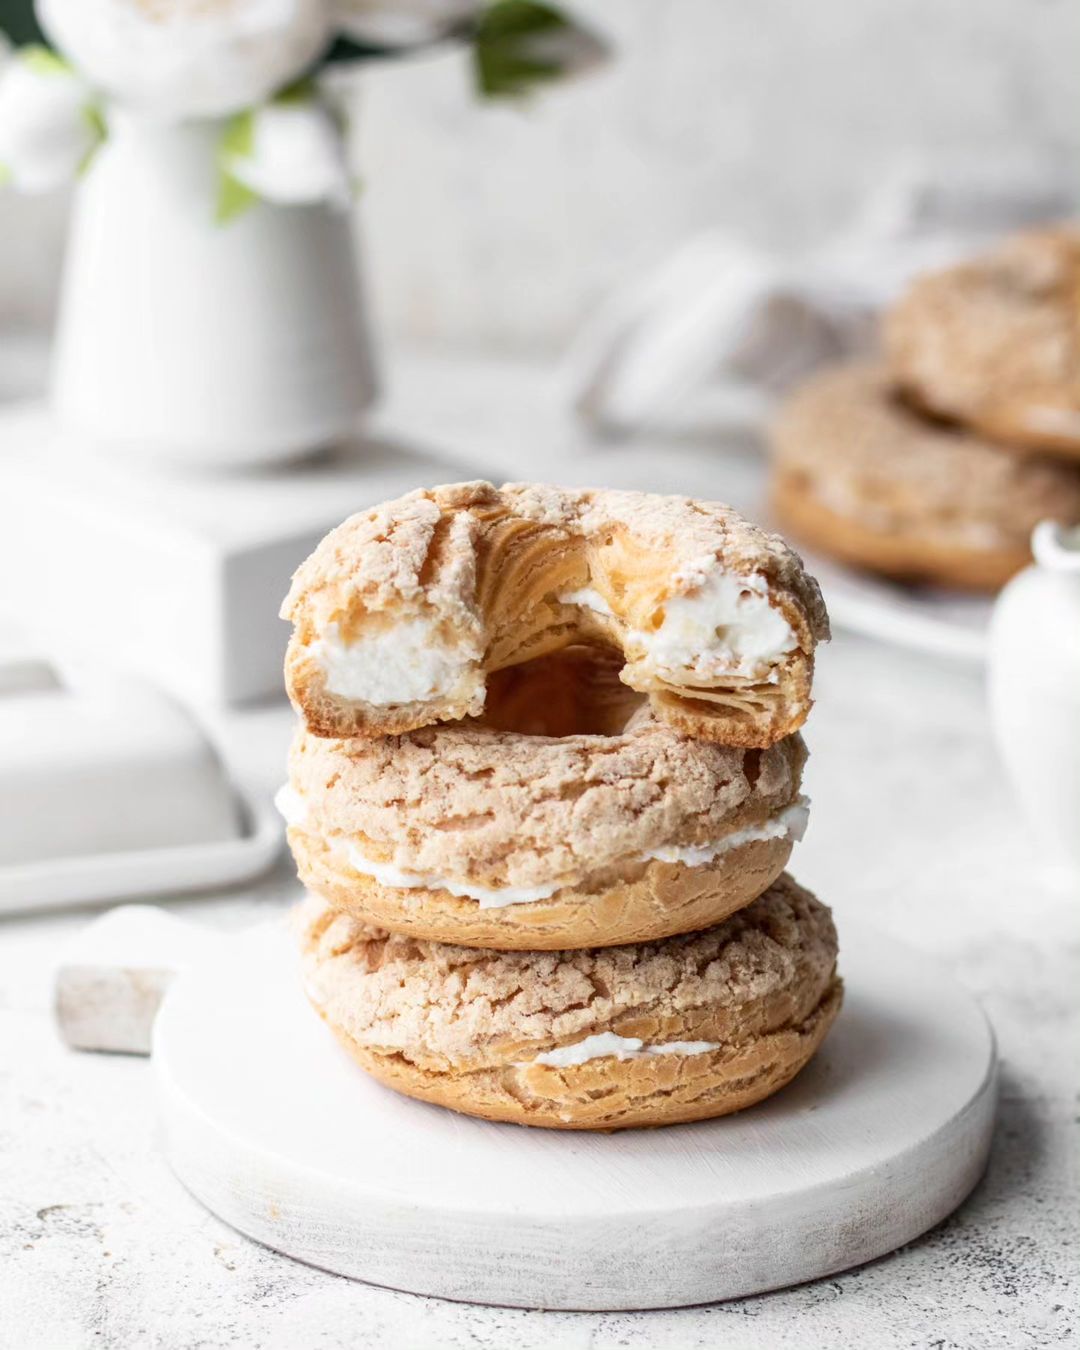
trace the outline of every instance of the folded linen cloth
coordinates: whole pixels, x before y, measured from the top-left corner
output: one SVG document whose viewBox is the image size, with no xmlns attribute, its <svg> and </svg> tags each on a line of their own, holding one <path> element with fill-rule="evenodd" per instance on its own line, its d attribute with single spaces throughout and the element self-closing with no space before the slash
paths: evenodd
<svg viewBox="0 0 1080 1350">
<path fill-rule="evenodd" d="M 580 415 L 600 431 L 619 433 L 648 429 L 684 415 L 685 403 L 708 392 L 711 407 L 733 425 L 759 420 L 773 398 L 819 366 L 873 347 L 877 316 L 917 274 L 986 248 L 1012 230 L 1070 215 L 1074 204 L 1069 166 L 1055 157 L 1022 156 L 956 164 L 943 159 L 901 164 L 892 170 L 846 229 L 817 249 L 788 258 L 713 230 L 692 238 L 651 271 L 614 294 L 582 329 L 565 361 L 568 396 Z"/>
</svg>

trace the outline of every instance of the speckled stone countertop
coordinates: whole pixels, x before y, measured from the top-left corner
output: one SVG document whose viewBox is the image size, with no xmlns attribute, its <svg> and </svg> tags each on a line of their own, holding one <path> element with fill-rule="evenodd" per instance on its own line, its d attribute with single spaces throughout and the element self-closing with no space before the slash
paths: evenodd
<svg viewBox="0 0 1080 1350">
<path fill-rule="evenodd" d="M 899 940 L 936 955 L 980 998 L 997 1031 L 1003 1066 L 999 1123 L 988 1175 L 967 1203 L 937 1230 L 895 1254 L 823 1282 L 728 1304 L 650 1313 L 576 1314 L 471 1307 L 382 1290 L 306 1268 L 247 1241 L 205 1212 L 174 1180 L 158 1151 L 149 1066 L 141 1059 L 74 1054 L 58 1043 L 50 1010 L 50 967 L 86 914 L 10 919 L 0 924 L 0 1344 L 1 1350 L 194 1350 L 195 1346 L 249 1350 L 446 1347 L 450 1350 L 684 1350 L 715 1346 L 743 1350 L 824 1346 L 919 1347 L 928 1350 L 1015 1350 L 1075 1344 L 1080 1293 L 1077 1153 L 1080 936 L 1076 897 L 1052 892 L 1040 880 L 1037 856 L 1016 814 L 989 740 L 979 671 L 841 633 L 821 654 L 814 712 L 807 730 L 812 821 L 792 870 L 824 898 L 852 906 Z M 227 715 L 219 728 L 243 778 L 265 792 L 277 783 L 291 720 L 284 706 Z M 255 890 L 169 906 L 207 924 L 234 928 L 290 900 L 296 883 L 286 865 Z M 616 458 L 595 463 L 596 481 L 615 479 Z"/>
</svg>

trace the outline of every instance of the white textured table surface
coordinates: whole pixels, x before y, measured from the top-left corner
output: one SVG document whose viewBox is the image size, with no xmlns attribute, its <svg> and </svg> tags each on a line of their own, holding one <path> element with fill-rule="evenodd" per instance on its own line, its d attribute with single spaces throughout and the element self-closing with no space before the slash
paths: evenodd
<svg viewBox="0 0 1080 1350">
<path fill-rule="evenodd" d="M 49 966 L 85 914 L 9 921 L 0 927 L 0 1342 L 4 1350 L 257 1348 L 403 1347 L 690 1350 L 708 1345 L 740 1350 L 839 1345 L 977 1350 L 1074 1344 L 1077 1333 L 1077 1063 L 1080 948 L 1075 899 L 1049 894 L 1037 879 L 1037 861 L 1012 807 L 987 735 L 980 678 L 973 672 L 843 635 L 821 654 L 816 707 L 808 728 L 813 823 L 792 870 L 827 900 L 841 900 L 910 945 L 934 952 L 982 999 L 999 1035 L 1004 1068 L 1000 1122 L 989 1174 L 974 1195 L 944 1226 L 899 1253 L 829 1281 L 736 1303 L 662 1313 L 560 1314 L 469 1307 L 367 1287 L 300 1266 L 246 1241 L 204 1212 L 170 1175 L 157 1152 L 148 1066 L 139 1059 L 73 1054 L 59 1045 L 51 1021 Z M 576 479 L 611 480 L 628 470 L 644 486 L 651 458 L 659 486 L 703 488 L 723 471 L 720 455 L 708 446 L 589 452 L 544 415 L 540 386 L 520 372 L 410 364 L 386 416 L 397 427 L 469 450 L 497 470 L 516 425 L 517 472 Z M 221 730 L 244 777 L 266 792 L 276 783 L 291 721 L 284 707 L 230 715 Z M 172 906 L 208 923 L 235 927 L 287 901 L 295 884 L 285 866 L 256 891 Z"/>
</svg>

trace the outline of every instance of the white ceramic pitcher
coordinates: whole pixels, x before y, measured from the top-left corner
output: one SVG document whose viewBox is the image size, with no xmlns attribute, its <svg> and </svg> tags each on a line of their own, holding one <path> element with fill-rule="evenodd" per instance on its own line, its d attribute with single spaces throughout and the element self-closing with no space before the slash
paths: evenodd
<svg viewBox="0 0 1080 1350">
<path fill-rule="evenodd" d="M 230 223 L 216 224 L 218 122 L 164 124 L 122 116 L 77 190 L 65 266 L 52 386 L 53 409 L 61 426 L 74 439 L 148 458 L 221 466 L 267 464 L 317 450 L 348 434 L 375 393 L 375 378 L 349 214 L 327 205 L 282 206 L 259 203 Z"/>
<path fill-rule="evenodd" d="M 1043 851 L 1046 870 L 1053 879 L 1080 892 L 1080 527 L 1068 528 L 1043 521 L 1033 535 L 1034 565 L 1024 570 L 1003 589 L 995 605 L 989 638 L 989 690 L 991 715 L 998 744 L 1020 800 Z"/>
</svg>

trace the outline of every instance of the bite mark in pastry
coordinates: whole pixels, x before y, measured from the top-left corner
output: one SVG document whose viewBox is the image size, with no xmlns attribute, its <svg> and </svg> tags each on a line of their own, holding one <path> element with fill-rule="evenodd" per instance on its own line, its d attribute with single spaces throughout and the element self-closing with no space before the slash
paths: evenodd
<svg viewBox="0 0 1080 1350">
<path fill-rule="evenodd" d="M 637 493 L 472 483 L 416 492 L 351 518 L 331 533 L 297 572 L 281 614 L 295 624 L 285 663 L 289 694 L 313 734 L 337 738 L 394 734 L 482 713 L 490 675 L 583 640 L 604 643 L 622 653 L 622 681 L 647 695 L 661 718 L 693 735 L 727 744 L 764 748 L 800 727 L 809 710 L 814 647 L 829 634 L 819 589 L 784 542 L 750 524 L 725 505 Z"/>
</svg>

